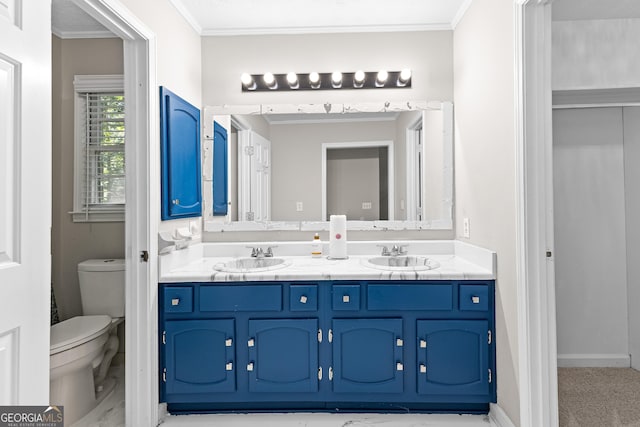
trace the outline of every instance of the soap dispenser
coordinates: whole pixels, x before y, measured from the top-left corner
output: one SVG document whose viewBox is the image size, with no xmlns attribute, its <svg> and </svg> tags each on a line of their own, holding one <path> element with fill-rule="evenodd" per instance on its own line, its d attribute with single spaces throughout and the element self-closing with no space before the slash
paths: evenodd
<svg viewBox="0 0 640 427">
<path fill-rule="evenodd" d="M 315 234 L 312 241 L 311 248 L 311 253 L 312 257 L 317 258 L 321 257 L 322 255 L 322 242 L 318 233 L 315 233 Z"/>
</svg>

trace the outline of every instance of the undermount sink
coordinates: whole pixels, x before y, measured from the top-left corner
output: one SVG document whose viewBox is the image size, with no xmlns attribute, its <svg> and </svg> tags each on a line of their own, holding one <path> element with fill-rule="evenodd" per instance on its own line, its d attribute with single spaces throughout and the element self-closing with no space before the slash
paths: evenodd
<svg viewBox="0 0 640 427">
<path fill-rule="evenodd" d="M 262 258 L 255 258 L 240 258 L 223 263 L 219 263 L 214 266 L 215 270 L 226 272 L 236 273 L 240 272 L 244 273 L 249 272 L 257 272 L 273 270 L 285 267 L 289 265 L 285 259 L 268 257 Z"/>
<path fill-rule="evenodd" d="M 441 265 L 436 261 L 424 256 L 379 256 L 363 260 L 363 264 L 368 267 L 380 269 L 384 270 L 413 271 L 428 270 L 437 268 Z"/>
</svg>

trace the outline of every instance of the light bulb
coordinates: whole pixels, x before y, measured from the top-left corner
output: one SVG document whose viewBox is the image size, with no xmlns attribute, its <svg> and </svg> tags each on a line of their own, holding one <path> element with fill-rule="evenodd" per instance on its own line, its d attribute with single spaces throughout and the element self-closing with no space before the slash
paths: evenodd
<svg viewBox="0 0 640 427">
<path fill-rule="evenodd" d="M 268 72 L 263 75 L 263 80 L 266 85 L 269 89 L 273 89 L 277 88 L 277 82 L 274 75 L 272 73 Z"/>
<path fill-rule="evenodd" d="M 400 73 L 397 84 L 399 86 L 405 86 L 411 78 L 412 74 L 412 73 L 410 69 L 403 69 Z"/>
<path fill-rule="evenodd" d="M 241 76 L 241 81 L 244 87 L 249 90 L 253 90 L 256 88 L 256 84 L 253 78 L 250 74 L 244 72 Z"/>
<path fill-rule="evenodd" d="M 386 70 L 382 70 L 378 72 L 376 79 L 376 86 L 384 86 L 388 77 L 388 73 Z"/>
<path fill-rule="evenodd" d="M 311 88 L 316 89 L 320 87 L 321 83 L 319 74 L 316 72 L 311 72 L 308 76 Z"/>
<path fill-rule="evenodd" d="M 354 87 L 359 88 L 363 86 L 365 78 L 365 74 L 363 70 L 358 70 L 354 75 Z"/>
<path fill-rule="evenodd" d="M 293 72 L 289 72 L 286 76 L 287 81 L 291 89 L 297 89 L 299 86 L 297 74 Z"/>
<path fill-rule="evenodd" d="M 334 71 L 331 76 L 332 84 L 334 88 L 337 88 L 341 87 L 342 81 L 342 73 L 338 71 Z"/>
</svg>

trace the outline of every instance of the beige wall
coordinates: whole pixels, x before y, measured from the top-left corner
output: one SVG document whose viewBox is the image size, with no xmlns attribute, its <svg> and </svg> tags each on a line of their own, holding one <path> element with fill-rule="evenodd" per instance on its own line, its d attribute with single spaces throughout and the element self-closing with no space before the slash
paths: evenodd
<svg viewBox="0 0 640 427">
<path fill-rule="evenodd" d="M 166 87 L 198 108 L 202 108 L 202 78 L 201 55 L 201 38 L 178 12 L 169 0 L 120 0 L 124 5 L 148 28 L 155 34 L 157 65 L 156 72 L 158 85 Z M 171 231 L 179 227 L 185 227 L 194 224 L 201 225 L 201 218 L 191 220 L 185 219 L 162 221 L 159 226 L 161 231 Z M 158 217 L 161 209 L 157 209 Z"/>
<path fill-rule="evenodd" d="M 637 42 L 640 38 L 640 19 L 603 19 L 596 20 L 555 21 L 552 27 L 552 90 L 563 90 L 627 88 L 640 87 L 640 59 Z"/>
<path fill-rule="evenodd" d="M 453 31 L 428 31 L 423 32 L 324 34 L 202 37 L 202 101 L 204 105 L 241 104 L 261 104 L 365 102 L 424 100 L 451 101 L 453 97 Z M 279 73 L 291 72 L 291 67 L 300 72 L 327 72 L 339 69 L 343 71 L 411 68 L 413 72 L 412 89 L 367 90 L 356 93 L 352 90 L 332 91 L 310 91 L 267 93 L 242 93 L 239 78 L 242 72 L 259 73 L 268 71 Z M 351 239 L 444 239 L 453 237 L 453 231 L 439 231 L 423 230 L 419 231 L 397 231 L 355 232 L 349 234 Z M 204 240 L 219 241 L 264 239 L 275 240 L 305 240 L 309 238 L 308 233 L 292 232 L 272 232 L 258 233 L 227 232 L 223 233 L 205 233 Z M 320 174 L 319 170 L 310 170 L 301 165 L 309 164 L 309 154 L 303 152 L 299 158 L 291 152 L 288 167 L 299 176 Z M 396 183 L 396 203 L 399 203 L 399 188 Z M 313 206 L 304 201 L 305 213 Z M 300 188 L 299 193 L 316 193 Z M 394 139 L 395 131 L 391 136 L 377 139 Z M 320 212 L 320 205 L 312 210 Z M 291 193 L 291 200 L 297 201 Z M 272 206 L 278 203 L 274 198 Z"/>
<path fill-rule="evenodd" d="M 496 301 L 497 383 L 498 403 L 516 425 L 520 425 L 519 415 L 518 355 L 516 269 L 516 172 L 515 168 L 516 150 L 514 125 L 515 119 L 514 84 L 515 74 L 514 6 L 512 1 L 496 0 L 475 0 L 455 30 L 454 41 L 455 166 L 455 205 L 456 237 L 497 251 L 498 267 Z M 462 237 L 462 218 L 470 218 L 470 240 Z"/>
<path fill-rule="evenodd" d="M 204 105 L 238 104 L 287 103 L 361 102 L 419 100 L 452 100 L 453 93 L 452 68 L 452 31 L 433 31 L 429 32 L 370 33 L 238 36 L 228 37 L 203 37 L 202 44 L 203 93 L 202 98 Z M 352 90 L 245 93 L 241 92 L 240 76 L 243 72 L 260 73 L 270 71 L 274 73 L 301 72 L 331 72 L 337 70 L 345 72 L 358 70 L 375 71 L 380 69 L 397 70 L 408 68 L 413 70 L 412 89 L 363 90 L 356 93 Z"/>
<path fill-rule="evenodd" d="M 52 36 L 52 108 L 53 112 L 52 135 L 52 163 L 53 177 L 52 194 L 53 198 L 52 213 L 52 280 L 61 320 L 82 314 L 77 271 L 77 263 L 92 258 L 124 258 L 125 249 L 124 234 L 124 222 L 100 223 L 73 223 L 70 213 L 73 209 L 74 147 L 74 96 L 73 79 L 75 74 L 123 74 L 123 47 L 121 39 L 85 39 L 63 40 Z"/>
<path fill-rule="evenodd" d="M 395 136 L 395 123 L 391 121 L 374 122 L 276 125 L 271 126 L 272 156 L 272 219 L 320 221 L 322 216 L 322 166 L 321 159 L 323 143 L 356 142 L 393 141 Z M 304 212 L 296 212 L 297 201 L 303 202 Z"/>
</svg>

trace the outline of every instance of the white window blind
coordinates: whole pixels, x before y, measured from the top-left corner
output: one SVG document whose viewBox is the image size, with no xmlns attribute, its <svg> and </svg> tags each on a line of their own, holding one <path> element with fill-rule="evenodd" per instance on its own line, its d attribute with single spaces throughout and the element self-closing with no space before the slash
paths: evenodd
<svg viewBox="0 0 640 427">
<path fill-rule="evenodd" d="M 106 87 L 95 81 L 99 77 L 106 77 L 109 82 L 111 76 L 76 76 L 74 83 L 76 87 L 76 127 L 75 186 L 74 191 L 75 197 L 73 217 L 75 221 L 124 221 L 125 189 L 125 137 L 124 96 L 121 83 Z M 87 85 L 87 79 L 95 85 Z"/>
</svg>

